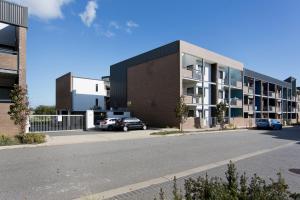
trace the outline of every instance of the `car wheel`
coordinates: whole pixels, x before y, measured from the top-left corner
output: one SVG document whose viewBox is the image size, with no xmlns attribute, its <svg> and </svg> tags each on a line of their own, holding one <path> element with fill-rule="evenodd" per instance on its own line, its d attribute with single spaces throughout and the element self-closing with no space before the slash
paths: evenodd
<svg viewBox="0 0 300 200">
<path fill-rule="evenodd" d="M 113 130 L 113 127 L 112 126 L 108 126 L 108 129 L 106 130 L 111 131 Z"/>
<path fill-rule="evenodd" d="M 147 126 L 145 124 L 142 128 L 143 130 L 147 130 Z"/>
<path fill-rule="evenodd" d="M 123 131 L 126 132 L 128 131 L 128 127 L 124 126 L 126 127 L 123 127 Z"/>
</svg>

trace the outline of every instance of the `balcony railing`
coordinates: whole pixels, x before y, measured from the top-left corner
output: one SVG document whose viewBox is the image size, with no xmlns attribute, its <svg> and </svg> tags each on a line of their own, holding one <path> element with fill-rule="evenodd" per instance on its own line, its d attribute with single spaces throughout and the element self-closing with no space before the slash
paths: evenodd
<svg viewBox="0 0 300 200">
<path fill-rule="evenodd" d="M 231 85 L 238 88 L 242 88 L 243 86 L 242 82 L 240 81 L 231 81 Z"/>
<path fill-rule="evenodd" d="M 275 106 L 269 106 L 269 111 L 271 112 L 275 112 Z"/>
<path fill-rule="evenodd" d="M 249 92 L 249 87 L 247 86 L 243 86 L 243 92 L 246 94 L 250 93 Z"/>
<path fill-rule="evenodd" d="M 238 99 L 231 99 L 230 104 L 233 106 L 242 107 L 243 103 L 242 105 L 242 100 Z"/>
<path fill-rule="evenodd" d="M 276 96 L 276 98 L 282 98 L 282 93 L 278 93 L 277 91 Z"/>
<path fill-rule="evenodd" d="M 275 92 L 271 91 L 269 91 L 269 95 L 267 96 L 274 98 L 275 98 Z"/>
<path fill-rule="evenodd" d="M 201 96 L 191 95 L 186 95 L 188 94 L 184 95 L 184 103 L 187 104 L 202 104 L 202 98 Z"/>
<path fill-rule="evenodd" d="M 279 106 L 276 107 L 276 112 L 279 113 L 283 112 L 282 111 L 281 107 Z"/>
<path fill-rule="evenodd" d="M 183 78 L 185 78 L 197 80 L 202 80 L 202 72 L 200 70 L 196 70 L 184 68 L 182 70 L 182 74 Z"/>
<path fill-rule="evenodd" d="M 253 88 L 249 88 L 249 95 L 253 95 L 254 93 L 254 89 Z"/>
</svg>

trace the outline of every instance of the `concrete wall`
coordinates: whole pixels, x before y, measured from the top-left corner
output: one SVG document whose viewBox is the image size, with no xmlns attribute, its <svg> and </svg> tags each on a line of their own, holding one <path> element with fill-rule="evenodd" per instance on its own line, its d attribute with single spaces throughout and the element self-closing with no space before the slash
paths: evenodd
<svg viewBox="0 0 300 200">
<path fill-rule="evenodd" d="M 105 96 L 107 96 L 107 92 L 106 88 L 105 83 L 104 81 L 85 78 L 77 77 L 73 77 L 72 80 L 72 89 L 73 107 L 73 111 L 85 111 L 90 109 L 96 106 L 96 99 L 98 99 L 98 106 L 103 110 L 107 109 L 106 108 L 105 101 Z M 98 85 L 98 91 L 96 91 L 96 85 Z"/>
<path fill-rule="evenodd" d="M 146 122 L 148 125 L 161 127 L 172 126 L 178 127 L 179 124 L 174 111 L 180 96 L 180 63 L 179 65 L 180 60 L 179 53 L 175 53 L 167 56 L 150 61 L 128 68 L 127 93 L 128 96 L 127 101 L 129 105 L 128 107 L 133 116 L 137 117 Z"/>
</svg>

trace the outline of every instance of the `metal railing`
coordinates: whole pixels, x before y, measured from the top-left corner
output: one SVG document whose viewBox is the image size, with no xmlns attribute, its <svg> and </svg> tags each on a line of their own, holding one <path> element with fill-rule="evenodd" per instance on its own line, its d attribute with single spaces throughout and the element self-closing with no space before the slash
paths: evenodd
<svg viewBox="0 0 300 200">
<path fill-rule="evenodd" d="M 29 118 L 29 132 L 50 132 L 59 131 L 76 130 L 80 130 L 84 129 L 84 116 L 82 115 L 30 115 Z"/>
<path fill-rule="evenodd" d="M 184 67 L 183 68 L 182 72 L 183 74 L 183 78 L 186 78 L 198 80 L 202 80 L 202 71 L 200 70 L 191 69 Z"/>
</svg>

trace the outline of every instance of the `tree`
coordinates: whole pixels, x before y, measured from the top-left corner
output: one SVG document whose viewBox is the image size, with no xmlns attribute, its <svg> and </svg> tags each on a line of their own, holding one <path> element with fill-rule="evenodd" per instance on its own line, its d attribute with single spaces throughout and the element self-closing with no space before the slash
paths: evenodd
<svg viewBox="0 0 300 200">
<path fill-rule="evenodd" d="M 20 134 L 25 134 L 26 130 L 26 126 L 29 115 L 30 114 L 29 105 L 27 93 L 27 89 L 15 84 L 13 88 L 10 93 L 10 96 L 12 103 L 10 106 L 10 109 L 8 113 L 10 116 L 11 120 L 13 120 L 15 124 L 16 125 L 20 126 Z"/>
<path fill-rule="evenodd" d="M 48 106 L 44 105 L 41 105 L 37 106 L 34 110 L 34 114 L 39 115 L 54 115 L 56 114 L 56 110 L 55 106 Z"/>
<path fill-rule="evenodd" d="M 183 124 L 185 121 L 188 115 L 188 107 L 184 102 L 184 96 L 181 96 L 176 106 L 175 110 L 176 118 L 178 118 L 180 122 L 180 130 L 182 133 L 183 129 Z"/>
<path fill-rule="evenodd" d="M 222 130 L 224 127 L 224 117 L 226 110 L 227 112 L 227 107 L 226 103 L 222 102 L 221 102 L 216 105 L 217 119 L 218 123 L 220 123 Z"/>
</svg>

